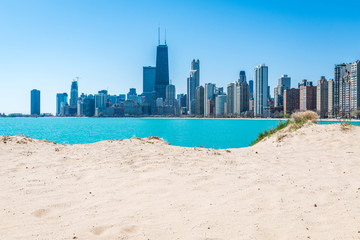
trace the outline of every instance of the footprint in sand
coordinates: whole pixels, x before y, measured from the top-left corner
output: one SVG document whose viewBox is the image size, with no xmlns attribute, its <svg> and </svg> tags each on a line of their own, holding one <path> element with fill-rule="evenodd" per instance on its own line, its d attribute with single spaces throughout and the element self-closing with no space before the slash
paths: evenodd
<svg viewBox="0 0 360 240">
<path fill-rule="evenodd" d="M 126 226 L 121 229 L 127 233 L 136 233 L 138 231 L 138 227 L 134 226 L 136 225 L 132 225 L 130 226 Z"/>
<path fill-rule="evenodd" d="M 34 215 L 36 217 L 41 218 L 47 215 L 49 215 L 47 214 L 51 211 L 48 209 L 39 209 L 35 211 L 31 214 Z"/>
<path fill-rule="evenodd" d="M 107 227 L 103 226 L 97 226 L 99 227 L 95 227 L 90 231 L 95 235 L 100 235 L 107 230 Z"/>
</svg>

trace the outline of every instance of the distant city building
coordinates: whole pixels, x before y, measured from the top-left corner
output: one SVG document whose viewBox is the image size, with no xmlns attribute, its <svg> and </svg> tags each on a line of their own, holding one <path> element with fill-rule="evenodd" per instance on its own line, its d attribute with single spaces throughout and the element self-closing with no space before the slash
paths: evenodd
<svg viewBox="0 0 360 240">
<path fill-rule="evenodd" d="M 351 82 L 350 97 L 351 95 L 350 104 L 350 108 L 352 111 L 360 108 L 360 61 L 355 61 L 351 66 Z"/>
<path fill-rule="evenodd" d="M 127 94 L 127 100 L 131 100 L 137 102 L 137 97 L 136 88 L 130 88 L 128 93 Z"/>
<path fill-rule="evenodd" d="M 246 82 L 246 75 L 245 71 L 240 71 L 238 81 L 238 82 L 242 83 L 240 82 Z"/>
<path fill-rule="evenodd" d="M 166 95 L 165 97 L 166 86 L 169 85 L 169 76 L 168 55 L 168 48 L 165 41 L 165 45 L 160 45 L 160 42 L 157 48 L 156 64 L 155 85 L 155 90 L 157 94 L 157 97 L 160 98 L 165 99 Z"/>
<path fill-rule="evenodd" d="M 255 68 L 255 72 L 254 93 L 254 116 L 257 117 L 262 117 L 264 113 L 264 109 L 268 104 L 268 67 L 263 64 L 258 66 Z"/>
<path fill-rule="evenodd" d="M 317 96 L 316 105 L 317 113 L 318 113 L 320 117 L 327 117 L 328 115 L 328 82 L 324 76 L 323 75 L 319 81 L 318 80 L 317 87 L 317 91 L 316 98 Z"/>
<path fill-rule="evenodd" d="M 31 101 L 30 114 L 33 115 L 40 115 L 40 91 L 36 89 L 32 89 L 34 90 L 31 90 Z"/>
<path fill-rule="evenodd" d="M 202 86 L 198 86 L 195 91 L 195 115 L 202 116 L 204 115 L 204 87 Z"/>
<path fill-rule="evenodd" d="M 67 101 L 68 97 L 68 94 L 66 93 L 58 93 L 56 96 L 56 116 L 60 116 L 61 114 L 61 105 L 62 103 L 66 103 L 67 105 L 68 99 Z"/>
<path fill-rule="evenodd" d="M 304 86 L 300 87 L 300 111 L 308 111 L 306 110 L 316 111 L 316 87 L 314 86 Z"/>
<path fill-rule="evenodd" d="M 195 94 L 197 78 L 197 70 L 191 70 L 190 72 L 190 76 L 191 77 L 187 78 L 187 110 L 189 115 L 195 114 Z"/>
<path fill-rule="evenodd" d="M 150 93 L 155 90 L 155 81 L 156 71 L 156 67 L 148 66 L 144 66 L 143 69 L 143 92 L 146 93 Z"/>
<path fill-rule="evenodd" d="M 333 117 L 335 116 L 334 105 L 334 84 L 335 80 L 333 79 L 329 79 L 328 84 L 328 117 Z"/>
<path fill-rule="evenodd" d="M 253 93 L 254 85 L 254 81 L 253 80 L 249 80 L 249 86 L 250 94 L 250 98 L 253 98 Z"/>
<path fill-rule="evenodd" d="M 235 82 L 231 83 L 230 82 L 227 86 L 227 113 L 230 117 L 231 116 L 236 114 L 235 104 L 237 92 L 237 86 L 236 88 L 237 83 Z"/>
<path fill-rule="evenodd" d="M 351 75 L 350 71 L 346 70 L 344 75 L 340 81 L 339 96 L 339 112 L 340 116 L 345 117 L 349 117 L 350 115 L 350 102 L 351 96 L 350 98 L 351 90 L 350 92 L 351 84 Z"/>
<path fill-rule="evenodd" d="M 342 87 L 343 89 L 342 83 L 343 85 L 343 77 L 345 76 L 346 72 L 350 72 L 351 68 L 351 64 L 347 64 L 343 63 L 344 64 L 336 64 L 334 70 L 334 78 L 333 97 L 333 109 L 332 107 L 333 114 L 331 114 L 337 116 L 340 112 L 341 107 L 340 106 L 340 98 L 341 98 L 340 94 Z"/>
<path fill-rule="evenodd" d="M 191 66 L 190 75 L 188 79 L 187 77 L 187 108 L 188 114 L 195 114 L 195 93 L 196 89 L 200 84 L 200 64 L 199 60 L 192 59 Z"/>
<path fill-rule="evenodd" d="M 170 84 L 166 86 L 166 94 L 165 105 L 169 107 L 175 107 L 176 103 L 176 99 L 175 98 L 176 94 L 175 85 Z"/>
<path fill-rule="evenodd" d="M 283 107 L 283 100 L 284 90 L 286 89 L 290 89 L 291 87 L 291 78 L 287 75 L 283 75 L 278 79 L 278 83 L 277 87 L 274 88 L 274 107 Z"/>
<path fill-rule="evenodd" d="M 313 86 L 313 82 L 309 81 L 306 79 L 302 80 L 299 84 L 298 82 L 298 87 L 300 90 L 300 87 L 307 86 Z"/>
<path fill-rule="evenodd" d="M 285 89 L 284 92 L 283 102 L 284 114 L 290 114 L 296 111 L 299 111 L 300 107 L 300 89 L 296 89 L 292 88 L 293 89 Z"/>
<path fill-rule="evenodd" d="M 213 110 L 215 103 L 215 89 L 216 85 L 211 83 L 207 83 L 205 84 L 204 93 L 204 116 L 207 117 L 214 114 Z"/>
<path fill-rule="evenodd" d="M 221 116 L 225 114 L 225 109 L 227 97 L 224 93 L 223 95 L 217 95 L 215 99 L 215 108 L 216 116 Z"/>
<path fill-rule="evenodd" d="M 78 96 L 78 81 L 74 80 L 71 85 L 70 98 L 70 108 L 75 108 L 75 109 L 77 108 Z"/>
</svg>

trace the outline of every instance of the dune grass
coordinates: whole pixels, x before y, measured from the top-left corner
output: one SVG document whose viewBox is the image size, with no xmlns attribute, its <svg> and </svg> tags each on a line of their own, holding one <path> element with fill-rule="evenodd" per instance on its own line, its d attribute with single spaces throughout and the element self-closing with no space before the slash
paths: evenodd
<svg viewBox="0 0 360 240">
<path fill-rule="evenodd" d="M 275 133 L 289 126 L 291 131 L 296 131 L 307 123 L 309 122 L 314 123 L 319 119 L 319 115 L 315 112 L 311 111 L 307 111 L 305 112 L 296 112 L 291 115 L 291 119 L 284 122 L 279 122 L 276 128 L 273 128 L 269 130 L 266 130 L 258 135 L 257 139 L 252 142 L 251 142 L 250 146 L 253 146 L 267 137 L 269 137 Z"/>
<path fill-rule="evenodd" d="M 268 137 L 286 127 L 290 124 L 290 122 L 292 121 L 288 120 L 284 122 L 282 122 L 280 121 L 277 125 L 277 127 L 275 128 L 271 128 L 270 130 L 266 130 L 258 135 L 257 139 L 253 141 L 250 145 L 251 146 L 255 145 L 256 144 L 265 138 Z"/>
</svg>

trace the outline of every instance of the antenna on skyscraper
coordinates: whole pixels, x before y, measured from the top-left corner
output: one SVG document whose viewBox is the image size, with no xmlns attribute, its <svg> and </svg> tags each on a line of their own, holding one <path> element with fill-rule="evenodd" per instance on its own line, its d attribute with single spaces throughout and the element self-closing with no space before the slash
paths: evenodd
<svg viewBox="0 0 360 240">
<path fill-rule="evenodd" d="M 166 44 L 166 28 L 165 30 L 165 46 Z"/>
<path fill-rule="evenodd" d="M 159 23 L 158 30 L 158 45 L 160 45 L 160 25 Z"/>
</svg>

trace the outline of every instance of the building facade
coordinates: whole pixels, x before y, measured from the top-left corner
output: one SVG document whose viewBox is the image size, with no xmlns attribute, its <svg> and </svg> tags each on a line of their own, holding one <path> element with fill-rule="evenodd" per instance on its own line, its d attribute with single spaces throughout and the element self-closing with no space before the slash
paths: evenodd
<svg viewBox="0 0 360 240">
<path fill-rule="evenodd" d="M 316 99 L 317 97 L 316 104 L 316 109 L 319 116 L 323 118 L 328 116 L 328 82 L 324 76 L 323 75 L 319 81 L 318 80 L 317 86 L 317 90 Z"/>
<path fill-rule="evenodd" d="M 264 108 L 267 107 L 268 103 L 268 67 L 263 64 L 258 66 L 255 68 L 255 72 L 254 93 L 254 116 L 257 117 L 262 117 L 264 113 Z"/>
<path fill-rule="evenodd" d="M 144 66 L 143 69 L 143 92 L 146 93 L 150 93 L 153 91 L 155 91 L 155 83 L 156 67 L 148 66 Z"/>
<path fill-rule="evenodd" d="M 284 105 L 284 114 L 290 114 L 292 113 L 300 110 L 300 89 L 296 89 L 292 88 L 293 89 L 288 89 L 284 90 L 283 107 Z"/>
<path fill-rule="evenodd" d="M 60 116 L 61 114 L 61 107 L 62 103 L 66 103 L 67 105 L 68 99 L 67 101 L 68 97 L 68 94 L 66 93 L 58 93 L 56 96 L 56 116 Z"/>
<path fill-rule="evenodd" d="M 310 110 L 311 111 L 316 111 L 316 87 L 314 86 L 303 86 L 301 87 L 300 88 L 300 111 L 306 111 Z"/>
<path fill-rule="evenodd" d="M 40 115 L 40 91 L 36 89 L 32 89 L 34 90 L 31 90 L 31 99 L 30 114 L 33 115 Z"/>
<path fill-rule="evenodd" d="M 160 45 L 160 43 L 157 47 L 156 65 L 155 84 L 155 90 L 157 94 L 157 97 L 160 98 L 165 99 L 166 91 L 166 86 L 169 85 L 169 75 L 168 54 L 168 48 L 166 44 L 166 42 L 164 45 Z"/>
</svg>

